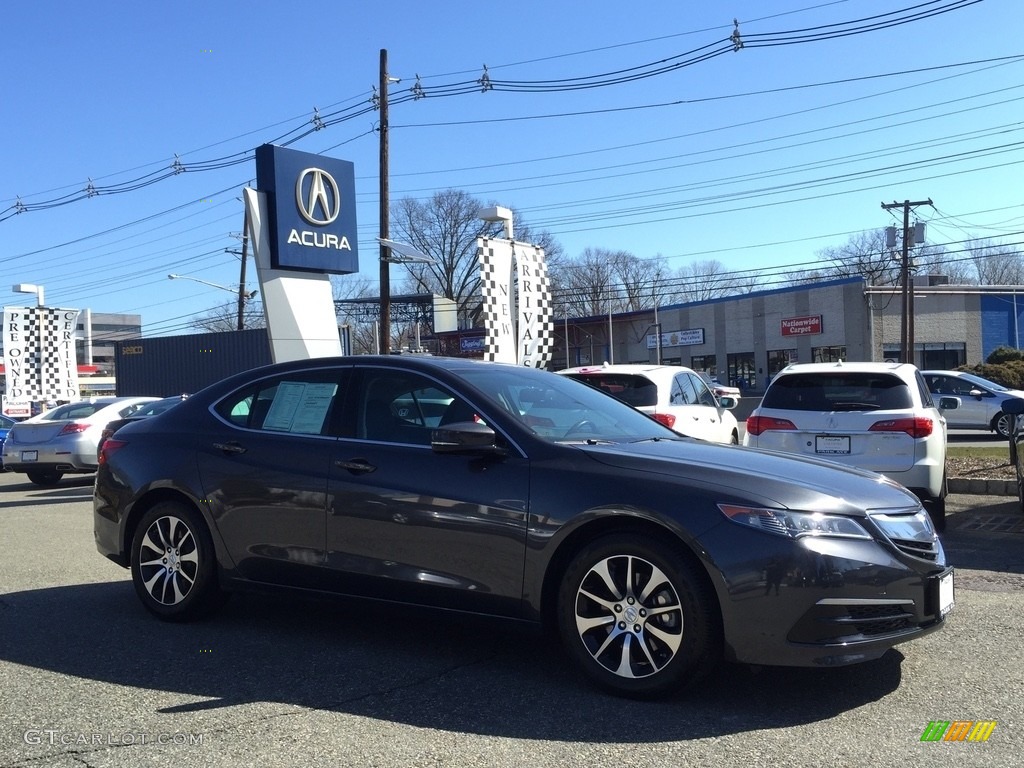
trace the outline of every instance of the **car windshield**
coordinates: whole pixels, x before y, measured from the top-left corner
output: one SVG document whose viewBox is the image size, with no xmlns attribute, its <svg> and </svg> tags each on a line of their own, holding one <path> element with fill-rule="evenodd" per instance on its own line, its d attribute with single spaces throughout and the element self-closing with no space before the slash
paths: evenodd
<svg viewBox="0 0 1024 768">
<path fill-rule="evenodd" d="M 69 419 L 74 419 L 87 418 L 110 403 L 92 402 L 75 402 L 56 407 L 42 414 L 39 418 L 45 421 L 55 421 Z"/>
<path fill-rule="evenodd" d="M 539 437 L 554 442 L 576 442 L 588 440 L 630 441 L 655 437 L 678 440 L 678 435 L 647 416 L 599 390 L 567 377 L 526 368 L 497 366 L 462 372 L 463 378 L 494 404 L 517 418 Z"/>
<path fill-rule="evenodd" d="M 905 383 L 897 377 L 885 374 L 858 372 L 841 373 L 814 373 L 783 375 L 774 380 L 763 398 L 762 407 L 780 409 L 810 411 L 848 411 L 891 410 L 909 408 L 913 405 L 911 394 Z"/>
<path fill-rule="evenodd" d="M 1009 391 L 1008 388 L 994 382 L 975 375 L 967 374 L 962 374 L 961 377 L 972 383 L 986 388 L 993 391 L 1000 392 L 1004 392 Z"/>
<path fill-rule="evenodd" d="M 166 399 L 147 404 L 138 409 L 133 415 L 138 416 L 151 416 L 159 414 L 183 401 L 181 397 Z"/>
</svg>

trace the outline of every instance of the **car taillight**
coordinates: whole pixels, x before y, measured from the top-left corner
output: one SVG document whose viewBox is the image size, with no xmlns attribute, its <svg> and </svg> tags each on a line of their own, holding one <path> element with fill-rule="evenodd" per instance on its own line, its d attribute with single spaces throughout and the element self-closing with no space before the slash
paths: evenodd
<svg viewBox="0 0 1024 768">
<path fill-rule="evenodd" d="M 878 421 L 870 427 L 869 431 L 882 432 L 904 432 L 914 438 L 923 438 L 932 434 L 934 428 L 933 419 L 926 417 L 908 417 Z"/>
<path fill-rule="evenodd" d="M 770 430 L 797 430 L 795 424 L 789 420 L 785 419 L 763 416 L 751 415 L 746 422 L 746 429 L 747 433 L 755 436 Z"/>
<path fill-rule="evenodd" d="M 59 434 L 61 435 L 82 433 L 89 429 L 91 425 L 87 423 L 75 422 L 71 422 L 64 426 Z"/>
<path fill-rule="evenodd" d="M 102 465 L 106 463 L 109 458 L 113 453 L 127 445 L 127 441 L 112 438 L 108 438 L 103 443 L 100 449 L 98 457 L 98 464 Z"/>
<path fill-rule="evenodd" d="M 652 415 L 655 420 L 671 429 L 674 425 L 676 418 L 673 414 L 663 413 L 656 413 Z"/>
</svg>

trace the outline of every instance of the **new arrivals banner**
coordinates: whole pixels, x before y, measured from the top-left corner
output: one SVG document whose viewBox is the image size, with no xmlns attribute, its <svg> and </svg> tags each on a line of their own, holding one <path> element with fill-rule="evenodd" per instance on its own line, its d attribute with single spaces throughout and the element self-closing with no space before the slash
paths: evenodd
<svg viewBox="0 0 1024 768">
<path fill-rule="evenodd" d="M 481 287 L 483 319 L 487 335 L 484 356 L 485 360 L 516 363 L 516 339 L 514 331 L 515 297 L 512 288 L 512 242 L 507 240 L 484 238 L 477 238 L 477 247 L 481 273 Z"/>
<path fill-rule="evenodd" d="M 513 245 L 518 279 L 518 355 L 517 362 L 522 366 L 544 368 L 551 357 L 554 341 L 554 332 L 549 282 L 543 248 L 516 243 Z"/>
<path fill-rule="evenodd" d="M 42 307 L 4 307 L 3 335 L 6 393 L 8 400 L 19 401 L 78 400 L 80 396 L 75 341 L 79 310 Z"/>
</svg>

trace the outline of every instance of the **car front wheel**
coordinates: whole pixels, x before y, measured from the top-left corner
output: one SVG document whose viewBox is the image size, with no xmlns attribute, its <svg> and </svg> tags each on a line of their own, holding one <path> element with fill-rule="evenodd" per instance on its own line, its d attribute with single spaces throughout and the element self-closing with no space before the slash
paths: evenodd
<svg viewBox="0 0 1024 768">
<path fill-rule="evenodd" d="M 169 621 L 187 621 L 202 616 L 215 606 L 220 596 L 216 575 L 214 547 L 204 521 L 194 509 L 180 502 L 162 502 L 146 512 L 136 528 L 131 551 L 131 571 L 134 587 L 145 608 L 160 618 Z"/>
<path fill-rule="evenodd" d="M 721 652 L 719 620 L 711 589 L 681 552 L 650 537 L 630 533 L 600 538 L 583 547 L 567 568 L 558 596 L 558 622 L 563 644 L 590 681 L 611 693 L 636 698 L 652 698 L 670 694 L 713 668 Z"/>
<path fill-rule="evenodd" d="M 1009 438 L 1011 434 L 1014 422 L 1014 417 L 1009 414 L 1000 412 L 994 419 L 992 425 L 995 432 L 1002 438 Z"/>
</svg>

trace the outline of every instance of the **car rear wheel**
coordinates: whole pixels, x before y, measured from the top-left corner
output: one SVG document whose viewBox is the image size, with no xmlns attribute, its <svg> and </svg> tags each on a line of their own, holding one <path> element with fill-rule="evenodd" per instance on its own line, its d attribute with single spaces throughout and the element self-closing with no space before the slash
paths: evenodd
<svg viewBox="0 0 1024 768">
<path fill-rule="evenodd" d="M 1014 417 L 1006 413 L 1000 412 L 995 418 L 992 423 L 993 430 L 1002 438 L 1009 438 L 1013 429 Z"/>
<path fill-rule="evenodd" d="M 221 594 L 216 577 L 214 548 L 204 521 L 194 509 L 180 502 L 161 502 L 145 513 L 136 530 L 131 549 L 131 573 L 135 589 L 145 608 L 160 618 L 169 621 L 184 621 L 201 617 L 218 604 Z"/>
<path fill-rule="evenodd" d="M 558 624 L 563 643 L 584 674 L 596 685 L 614 694 L 637 698 L 652 698 L 666 695 L 713 669 L 721 652 L 720 632 L 713 594 L 694 566 L 675 549 L 645 535 L 621 534 L 600 538 L 583 547 L 567 568 L 558 596 Z"/>
<path fill-rule="evenodd" d="M 32 470 L 27 472 L 27 476 L 31 482 L 37 485 L 46 487 L 55 485 L 63 478 L 63 473 L 56 470 Z"/>
</svg>

